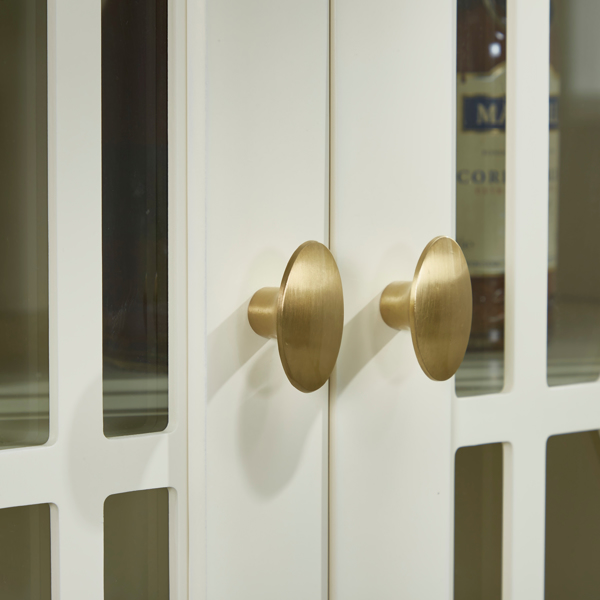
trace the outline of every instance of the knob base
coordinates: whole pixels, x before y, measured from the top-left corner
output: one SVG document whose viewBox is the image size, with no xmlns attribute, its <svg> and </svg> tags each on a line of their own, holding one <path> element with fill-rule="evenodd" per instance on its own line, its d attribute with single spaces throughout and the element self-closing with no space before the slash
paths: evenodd
<svg viewBox="0 0 600 600">
<path fill-rule="evenodd" d="M 396 281 L 388 285 L 384 290 L 381 296 L 380 303 L 380 313 L 385 323 L 390 327 L 399 330 L 410 330 L 410 297 L 412 282 Z"/>
<path fill-rule="evenodd" d="M 266 287 L 260 289 L 253 295 L 248 308 L 248 320 L 253 330 L 259 335 L 266 338 L 277 338 L 277 313 L 280 288 L 276 287 Z"/>
</svg>

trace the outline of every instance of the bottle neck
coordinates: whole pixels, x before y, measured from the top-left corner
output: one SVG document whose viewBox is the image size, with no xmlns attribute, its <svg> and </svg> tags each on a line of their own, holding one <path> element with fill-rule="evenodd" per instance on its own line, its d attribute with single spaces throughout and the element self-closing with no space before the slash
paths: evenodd
<svg viewBox="0 0 600 600">
<path fill-rule="evenodd" d="M 483 4 L 490 15 L 501 31 L 506 31 L 506 0 L 483 0 Z"/>
</svg>

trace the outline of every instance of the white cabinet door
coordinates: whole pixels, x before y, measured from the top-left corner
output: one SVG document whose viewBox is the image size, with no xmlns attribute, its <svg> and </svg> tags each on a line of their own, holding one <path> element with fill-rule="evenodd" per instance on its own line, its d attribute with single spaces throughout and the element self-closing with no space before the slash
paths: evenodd
<svg viewBox="0 0 600 600">
<path fill-rule="evenodd" d="M 326 0 L 291 1 L 267 0 L 210 0 L 206 6 L 206 270 L 207 384 L 206 410 L 207 596 L 215 600 L 265 600 L 325 598 L 327 593 L 328 385 L 311 394 L 302 394 L 289 383 L 282 367 L 275 340 L 262 339 L 250 328 L 247 315 L 250 298 L 260 287 L 279 286 L 287 263 L 298 246 L 309 239 L 328 243 L 328 4 Z"/>
<path fill-rule="evenodd" d="M 3 258 L 1 393 L 2 445 L 0 452 L 2 536 L 2 597 L 50 598 L 69 600 L 144 596 L 182 598 L 187 596 L 188 479 L 187 464 L 186 158 L 185 3 L 175 0 L 165 4 L 161 18 L 149 13 L 136 37 L 151 40 L 143 52 L 150 62 L 137 72 L 144 81 L 147 111 L 128 115 L 148 127 L 148 137 L 131 143 L 129 158 L 115 160 L 127 117 L 111 133 L 102 126 L 112 122 L 119 106 L 132 108 L 132 96 L 125 93 L 114 113 L 103 112 L 102 101 L 107 88 L 123 92 L 110 76 L 110 59 L 101 64 L 110 43 L 128 41 L 121 26 L 126 20 L 106 16 L 116 3 L 82 0 L 20 1 L 3 3 L 0 12 L 3 45 L 2 174 L 3 240 L 13 239 Z M 116 340 L 136 318 L 146 358 L 127 356 L 122 343 L 109 358 L 106 319 L 113 314 L 105 302 L 120 285 L 117 271 L 107 270 L 107 252 L 114 251 L 123 265 L 132 261 L 132 247 L 146 237 L 132 230 L 117 243 L 107 235 L 106 224 L 112 213 L 105 202 L 112 192 L 105 179 L 117 165 L 134 185 L 120 195 L 118 206 L 129 207 L 146 202 L 149 216 L 157 194 L 151 176 L 160 160 L 169 180 L 162 179 L 162 209 L 168 212 L 168 254 L 147 257 L 148 243 L 135 248 L 138 264 L 144 264 L 148 287 L 141 289 L 132 276 L 130 302 L 116 307 L 122 317 L 110 331 Z M 166 314 L 155 298 L 168 295 L 168 349 L 168 380 L 166 374 L 166 356 L 159 356 L 148 334 Z M 158 98 L 157 85 L 168 98 L 168 112 L 151 124 L 152 100 Z M 131 156 L 145 156 L 147 179 L 132 180 Z M 140 577 L 131 589 L 127 574 L 111 571 L 119 557 Z M 135 422 L 139 430 L 122 437 L 110 427 Z M 43 505 L 39 512 L 16 518 L 15 507 Z M 168 141 L 168 159 L 154 129 L 159 120 Z M 160 278 L 155 261 L 168 263 L 169 279 Z M 142 538 L 128 537 L 140 524 Z M 123 54 L 121 63 L 132 66 L 132 57 Z M 128 333 L 132 346 L 139 342 Z M 165 28 L 159 35 L 157 21 Z"/>
<path fill-rule="evenodd" d="M 204 598 L 325 598 L 327 593 L 328 386 L 309 396 L 300 393 L 287 382 L 274 345 L 254 335 L 245 316 L 249 298 L 259 287 L 279 285 L 288 259 L 303 241 L 328 242 L 328 2 L 189 2 L 177 0 L 127 1 L 11 0 L 0 7 L 3 80 L 16 90 L 2 107 L 8 134 L 3 138 L 3 253 L 15 260 L 3 262 L 5 288 L 0 299 L 2 313 L 0 463 L 4 484 L 0 500 L 0 526 L 21 524 L 13 540 L 30 540 L 25 563 L 7 539 L 0 549 L 0 564 L 17 564 L 17 579 L 3 576 L 0 589 L 8 598 L 33 585 L 33 598 Z M 1 510 L 43 505 L 22 514 Z"/>
<path fill-rule="evenodd" d="M 506 144 L 504 386 L 498 393 L 457 396 L 454 382 L 436 383 L 424 376 L 414 355 L 410 333 L 387 329 L 378 313 L 379 296 L 388 282 L 411 279 L 419 256 L 428 241 L 437 235 L 455 236 L 456 165 L 456 86 L 457 2 L 434 2 L 336 0 L 333 6 L 331 245 L 343 276 L 346 305 L 345 331 L 331 398 L 330 529 L 330 599 L 450 598 L 453 594 L 454 545 L 455 493 L 455 452 L 461 448 L 501 443 L 503 459 L 500 481 L 501 528 L 498 561 L 501 576 L 493 593 L 471 597 L 526 599 L 556 598 L 556 577 L 569 581 L 557 562 L 545 566 L 545 555 L 556 557 L 557 506 L 571 507 L 561 514 L 570 524 L 587 503 L 573 490 L 563 490 L 561 504 L 556 502 L 556 451 L 552 436 L 597 430 L 600 424 L 597 349 L 598 332 L 595 317 L 598 300 L 594 253 L 580 252 L 575 263 L 569 263 L 569 247 L 596 248 L 597 208 L 592 161 L 596 144 L 589 139 L 597 118 L 597 75 L 589 59 L 599 54 L 590 30 L 598 15 L 588 2 L 553 3 L 553 18 L 565 17 L 560 35 L 572 46 L 563 48 L 561 130 L 570 153 L 560 164 L 561 191 L 559 233 L 559 302 L 563 302 L 555 329 L 548 334 L 548 310 L 549 232 L 549 163 L 555 139 L 547 95 L 559 93 L 550 78 L 549 0 L 508 0 L 506 30 Z M 572 533 L 562 555 L 580 552 L 597 560 L 599 549 L 583 523 Z M 599 458 L 592 452 L 562 464 L 562 478 L 571 482 L 589 465 L 594 490 Z M 570 279 L 561 272 L 568 263 L 573 277 L 586 284 L 579 296 L 560 286 Z M 573 570 L 567 590 L 585 589 Z M 502 366 L 494 357 L 483 377 Z M 503 2 L 477 1 L 483 11 Z M 485 48 L 493 56 L 500 54 L 500 43 Z M 467 365 L 473 377 L 484 360 Z M 551 213 L 551 249 L 556 231 Z M 569 313 L 568 303 L 580 303 Z"/>
<path fill-rule="evenodd" d="M 421 371 L 412 347 L 410 332 L 398 332 L 387 327 L 379 315 L 379 297 L 390 282 L 411 279 L 420 254 L 428 242 L 437 235 L 453 235 L 454 129 L 454 6 L 443 0 L 433 2 L 337 0 L 333 15 L 333 76 L 332 245 L 343 278 L 345 295 L 345 331 L 333 386 L 331 464 L 331 597 L 337 599 L 447 598 L 451 584 L 452 504 L 452 382 L 433 383 Z"/>
</svg>

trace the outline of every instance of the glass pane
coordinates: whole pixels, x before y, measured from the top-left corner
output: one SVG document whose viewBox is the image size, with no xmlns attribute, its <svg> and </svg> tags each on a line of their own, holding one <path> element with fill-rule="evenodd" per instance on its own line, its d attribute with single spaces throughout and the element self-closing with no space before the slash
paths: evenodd
<svg viewBox="0 0 600 600">
<path fill-rule="evenodd" d="M 156 489 L 125 493 L 110 496 L 106 499 L 104 507 L 104 572 L 105 600 L 169 600 L 169 510 L 167 489 Z"/>
<path fill-rule="evenodd" d="M 550 140 L 550 171 L 551 179 L 549 203 L 550 215 L 550 297 L 548 313 L 548 385 L 559 385 L 595 380 L 600 373 L 600 274 L 595 267 L 600 253 L 600 147 L 600 40 L 596 27 L 600 20 L 600 3 L 583 0 L 552 0 L 552 13 L 550 60 L 551 129 Z"/>
<path fill-rule="evenodd" d="M 597 598 L 600 587 L 600 483 L 600 439 L 598 431 L 591 431 L 550 437 L 547 446 L 546 520 L 546 543 L 545 600 L 563 600 L 567 598 Z"/>
<path fill-rule="evenodd" d="M 502 560 L 502 518 L 503 496 L 503 451 L 502 444 L 496 444 L 462 448 L 457 451 L 455 461 L 455 550 L 454 599 L 459 600 L 501 600 Z"/>
<path fill-rule="evenodd" d="M 0 274 L 2 284 L 0 291 L 0 448 L 44 444 L 49 436 L 48 249 L 47 36 L 46 0 L 5 0 L 0 3 L 0 113 L 3 117 L 0 121 Z"/>
<path fill-rule="evenodd" d="M 103 236 L 103 357 L 104 379 L 104 431 L 107 436 L 135 434 L 164 430 L 168 420 L 168 301 L 167 118 L 167 0 L 102 0 L 102 168 Z"/>
<path fill-rule="evenodd" d="M 0 598 L 8 600 L 51 600 L 51 559 L 50 536 L 50 508 L 48 504 L 0 509 Z"/>
<path fill-rule="evenodd" d="M 505 121 L 506 91 L 506 0 L 458 0 L 457 41 L 457 149 L 456 200 L 456 237 L 466 257 L 471 275 L 473 294 L 473 318 L 471 335 L 466 357 L 456 376 L 456 391 L 459 396 L 474 395 L 502 391 L 504 380 L 504 292 L 505 270 Z"/>
</svg>

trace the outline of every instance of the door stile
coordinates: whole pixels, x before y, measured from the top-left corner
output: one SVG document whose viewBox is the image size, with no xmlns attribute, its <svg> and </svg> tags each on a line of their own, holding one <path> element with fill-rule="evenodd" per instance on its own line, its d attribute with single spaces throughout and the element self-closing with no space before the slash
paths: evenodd
<svg viewBox="0 0 600 600">
<path fill-rule="evenodd" d="M 512 457 L 505 472 L 505 482 L 510 479 L 511 498 L 505 498 L 504 559 L 505 571 L 503 596 L 512 600 L 542 599 L 544 594 L 545 516 L 545 460 L 547 433 L 535 426 L 535 420 L 544 421 L 544 405 L 547 401 L 546 364 L 547 330 L 548 193 L 549 153 L 549 39 L 550 3 L 546 0 L 527 2 L 513 0 L 508 2 L 508 17 L 507 84 L 507 204 L 506 208 L 507 266 L 506 326 L 507 385 L 515 394 L 513 406 L 519 405 L 528 418 L 517 419 L 512 445 Z"/>
<path fill-rule="evenodd" d="M 49 39 L 55 36 L 56 52 L 55 78 L 56 104 L 56 145 L 50 141 L 49 155 L 55 153 L 56 177 L 55 199 L 56 203 L 56 295 L 55 320 L 57 372 L 51 373 L 58 387 L 50 405 L 59 420 L 52 449 L 52 481 L 48 499 L 57 505 L 58 531 L 51 532 L 59 549 L 59 565 L 53 564 L 53 579 L 58 582 L 60 598 L 68 600 L 84 597 L 100 600 L 103 596 L 102 499 L 93 481 L 101 483 L 103 467 L 100 450 L 103 444 L 102 417 L 102 322 L 101 201 L 101 4 L 90 0 L 56 0 L 56 30 L 49 32 Z"/>
<path fill-rule="evenodd" d="M 506 344 L 507 360 L 506 389 L 546 388 L 547 302 L 548 223 L 549 71 L 549 0 L 526 2 L 514 0 L 508 4 L 507 93 L 507 134 L 506 277 L 507 281 L 506 318 L 508 338 Z"/>
<path fill-rule="evenodd" d="M 188 338 L 188 461 L 189 519 L 189 598 L 196 600 L 205 600 L 207 596 L 206 568 L 207 564 L 206 513 L 206 410 L 207 406 L 206 309 L 206 93 L 206 3 L 193 0 L 187 0 L 187 37 L 187 166 L 187 245 Z"/>
<path fill-rule="evenodd" d="M 169 442 L 164 451 L 167 455 L 168 467 L 165 483 L 156 487 L 169 487 L 170 598 L 189 598 L 189 521 L 190 517 L 189 476 L 189 381 L 190 321 L 188 281 L 189 272 L 188 219 L 188 133 L 187 0 L 169 0 L 168 39 L 169 149 L 169 345 L 169 425 L 163 434 Z M 203 339 L 201 330 L 191 334 Z"/>
<path fill-rule="evenodd" d="M 381 0 L 368 4 L 352 0 L 336 0 L 334 16 L 333 150 L 332 245 L 339 261 L 346 301 L 344 336 L 336 373 L 336 387 L 331 406 L 332 422 L 330 491 L 331 595 L 332 599 L 417 597 L 450 598 L 452 475 L 451 430 L 451 382 L 433 383 L 422 373 L 415 356 L 409 334 L 388 329 L 379 315 L 379 298 L 385 286 L 395 280 L 410 279 L 424 246 L 437 235 L 453 235 L 454 139 L 455 4 L 445 2 L 415 3 Z"/>
<path fill-rule="evenodd" d="M 320 598 L 326 586 L 327 553 L 323 538 L 327 528 L 327 386 L 311 394 L 302 394 L 291 385 L 283 371 L 276 342 L 259 337 L 248 325 L 248 302 L 257 289 L 279 285 L 291 254 L 308 239 L 326 243 L 328 205 L 327 96 L 328 58 L 328 1 L 320 0 L 301 2 L 264 0 L 248 3 L 226 0 L 206 4 L 207 153 L 206 170 L 206 270 L 207 390 L 206 419 L 207 585 L 209 597 Z"/>
<path fill-rule="evenodd" d="M 505 468 L 504 475 L 503 514 L 503 598 L 516 599 L 534 598 L 540 600 L 544 598 L 545 518 L 546 436 L 531 435 L 517 442 L 504 445 Z"/>
<path fill-rule="evenodd" d="M 322 600 L 330 600 L 336 597 L 335 578 L 331 576 L 334 569 L 336 552 L 333 524 L 335 515 L 333 508 L 336 502 L 336 488 L 333 484 L 332 477 L 334 470 L 335 422 L 335 413 L 333 407 L 337 393 L 337 362 L 329 379 L 326 417 L 327 425 L 327 446 L 324 484 L 323 553 L 325 567 L 323 571 Z M 327 221 L 326 243 L 339 266 L 339 258 L 336 246 L 334 214 L 335 215 L 335 116 L 335 53 L 336 31 L 336 0 L 328 0 L 328 9 L 327 106 Z"/>
</svg>

